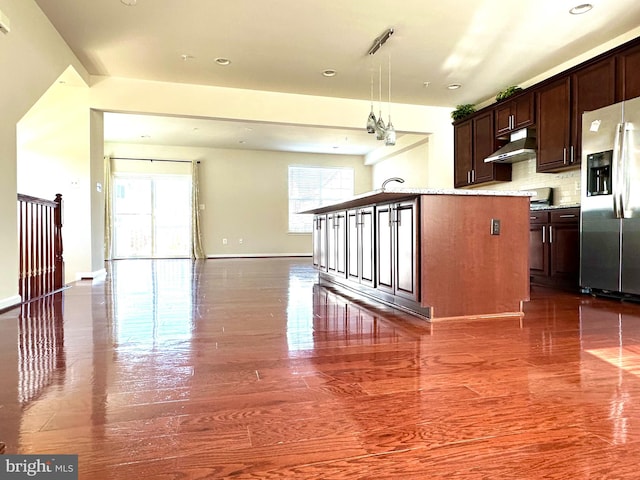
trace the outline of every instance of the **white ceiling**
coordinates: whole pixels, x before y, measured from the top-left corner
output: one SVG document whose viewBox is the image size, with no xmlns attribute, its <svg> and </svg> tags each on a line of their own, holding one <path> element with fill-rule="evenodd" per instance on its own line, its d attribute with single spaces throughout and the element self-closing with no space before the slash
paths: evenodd
<svg viewBox="0 0 640 480">
<path fill-rule="evenodd" d="M 593 10 L 581 16 L 570 15 L 568 9 L 585 0 L 457 0 L 446 2 L 429 0 L 369 1 L 325 0 L 315 2 L 296 0 L 127 0 L 137 5 L 127 7 L 119 0 L 35 0 L 91 74 L 368 100 L 372 73 L 376 79 L 379 66 L 383 67 L 383 101 L 386 97 L 387 61 L 392 59 L 393 102 L 450 107 L 487 100 L 509 85 L 519 84 L 635 28 L 640 24 L 640 3 L 636 0 L 592 0 Z M 145 142 L 144 135 L 150 135 L 157 145 L 159 136 L 178 142 L 205 146 L 336 152 L 336 142 L 346 143 L 358 155 L 380 145 L 362 132 L 306 128 L 291 131 L 290 126 L 189 119 L 143 117 L 135 118 L 136 129 L 114 129 L 119 124 L 133 125 L 130 117 L 107 119 L 105 137 L 109 141 Z M 392 26 L 394 34 L 375 55 L 366 55 L 375 38 Z M 229 66 L 216 65 L 215 59 L 221 57 L 232 60 Z M 335 69 L 336 76 L 328 79 L 320 73 L 326 69 Z M 459 90 L 447 90 L 450 83 L 463 84 Z"/>
</svg>

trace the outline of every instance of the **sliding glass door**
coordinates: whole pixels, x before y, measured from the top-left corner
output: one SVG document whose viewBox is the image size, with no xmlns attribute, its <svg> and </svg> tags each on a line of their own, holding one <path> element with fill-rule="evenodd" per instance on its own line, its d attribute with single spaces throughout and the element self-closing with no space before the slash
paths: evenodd
<svg viewBox="0 0 640 480">
<path fill-rule="evenodd" d="M 155 176 L 127 176 L 115 175 L 113 182 L 113 192 L 114 258 L 169 258 L 190 256 L 191 234 L 191 178 L 187 176 L 159 175 Z"/>
</svg>

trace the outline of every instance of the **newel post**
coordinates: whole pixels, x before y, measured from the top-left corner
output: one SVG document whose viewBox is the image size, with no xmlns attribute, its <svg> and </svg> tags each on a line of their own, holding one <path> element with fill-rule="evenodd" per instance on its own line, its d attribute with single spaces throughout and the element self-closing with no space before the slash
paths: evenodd
<svg viewBox="0 0 640 480">
<path fill-rule="evenodd" d="M 54 290 L 61 289 L 64 285 L 64 270 L 63 253 L 62 230 L 62 195 L 57 193 L 54 201 L 56 204 L 54 219 L 54 259 L 55 263 Z"/>
</svg>

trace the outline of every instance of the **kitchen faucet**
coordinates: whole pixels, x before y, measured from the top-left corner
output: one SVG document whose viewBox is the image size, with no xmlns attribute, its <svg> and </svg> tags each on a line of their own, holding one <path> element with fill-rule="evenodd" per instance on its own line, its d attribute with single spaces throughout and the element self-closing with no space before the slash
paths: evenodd
<svg viewBox="0 0 640 480">
<path fill-rule="evenodd" d="M 384 190 L 387 184 L 391 182 L 395 182 L 404 183 L 404 179 L 403 179 L 399 177 L 393 177 L 385 180 L 382 184 L 382 190 Z"/>
</svg>

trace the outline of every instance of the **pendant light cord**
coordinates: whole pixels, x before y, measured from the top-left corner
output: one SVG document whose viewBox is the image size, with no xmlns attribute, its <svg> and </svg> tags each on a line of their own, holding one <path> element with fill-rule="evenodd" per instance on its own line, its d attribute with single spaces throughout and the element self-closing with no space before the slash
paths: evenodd
<svg viewBox="0 0 640 480">
<path fill-rule="evenodd" d="M 389 53 L 388 60 L 388 87 L 389 91 L 388 98 L 389 104 L 388 108 L 389 114 L 389 122 L 391 118 L 391 56 Z"/>
</svg>

